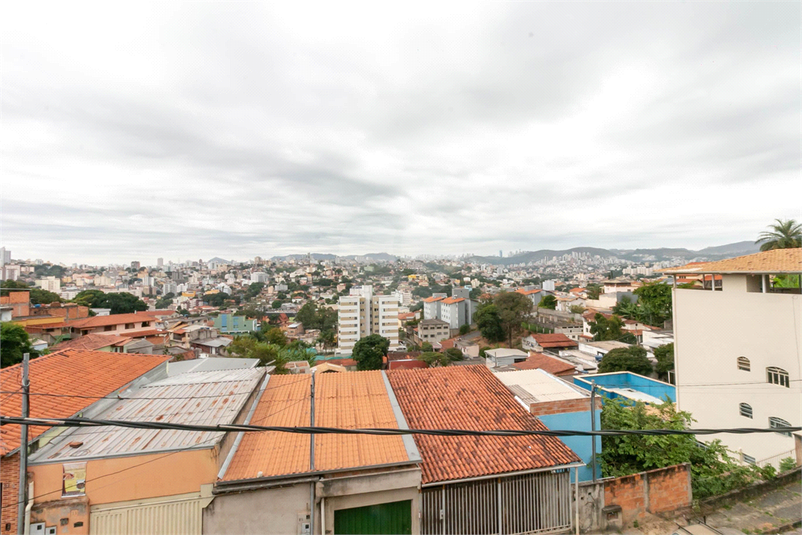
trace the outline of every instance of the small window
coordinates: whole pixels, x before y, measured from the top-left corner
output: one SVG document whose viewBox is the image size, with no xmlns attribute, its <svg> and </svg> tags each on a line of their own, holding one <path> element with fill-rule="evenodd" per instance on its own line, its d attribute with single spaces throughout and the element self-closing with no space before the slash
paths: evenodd
<svg viewBox="0 0 802 535">
<path fill-rule="evenodd" d="M 775 367 L 767 367 L 767 382 L 772 384 L 776 384 L 790 389 L 790 382 L 789 375 L 787 371 L 783 369 Z"/>
<path fill-rule="evenodd" d="M 746 403 L 740 403 L 739 405 L 740 415 L 749 418 L 753 418 L 753 411 L 751 405 L 750 405 Z"/>
<path fill-rule="evenodd" d="M 125 325 L 125 329 L 132 329 L 134 328 L 134 324 L 132 323 L 126 323 Z"/>
<path fill-rule="evenodd" d="M 756 461 L 754 457 L 746 454 L 743 454 L 743 458 L 744 462 L 745 462 L 752 465 L 756 464 Z"/>
<path fill-rule="evenodd" d="M 791 427 L 791 424 L 787 421 L 783 419 L 776 417 L 769 417 L 769 427 L 774 428 Z M 791 431 L 779 431 L 779 433 L 785 435 L 789 437 L 791 436 Z"/>
<path fill-rule="evenodd" d="M 751 366 L 750 361 L 748 358 L 741 356 L 742 357 L 738 357 L 737 362 L 738 369 L 744 371 L 749 371 L 751 370 Z"/>
</svg>

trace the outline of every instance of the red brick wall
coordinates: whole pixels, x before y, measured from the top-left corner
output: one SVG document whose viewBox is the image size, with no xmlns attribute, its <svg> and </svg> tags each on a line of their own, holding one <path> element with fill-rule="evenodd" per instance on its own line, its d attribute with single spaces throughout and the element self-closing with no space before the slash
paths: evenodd
<svg viewBox="0 0 802 535">
<path fill-rule="evenodd" d="M 590 411 L 590 397 L 577 399 L 564 400 L 536 403 L 530 404 L 530 412 L 534 415 L 545 415 L 575 412 L 586 412 Z M 596 409 L 600 411 L 602 407 L 601 396 L 597 396 L 596 403 Z"/>
<path fill-rule="evenodd" d="M 9 291 L 7 296 L 0 296 L 0 305 L 13 307 L 11 318 L 28 316 L 30 313 L 29 300 L 30 302 L 30 291 Z"/>
<path fill-rule="evenodd" d="M 683 464 L 604 481 L 605 500 L 605 506 L 614 505 L 622 506 L 623 526 L 628 526 L 635 520 L 643 518 L 646 513 L 656 513 L 672 511 L 684 507 L 690 506 L 692 501 L 692 494 L 689 465 Z"/>
<path fill-rule="evenodd" d="M 12 455 L 0 458 L 0 481 L 2 484 L 2 512 L 0 515 L 0 534 L 7 535 L 16 533 L 18 507 L 15 505 L 18 501 L 19 461 L 19 454 Z M 11 529 L 6 529 L 8 523 Z"/>
</svg>

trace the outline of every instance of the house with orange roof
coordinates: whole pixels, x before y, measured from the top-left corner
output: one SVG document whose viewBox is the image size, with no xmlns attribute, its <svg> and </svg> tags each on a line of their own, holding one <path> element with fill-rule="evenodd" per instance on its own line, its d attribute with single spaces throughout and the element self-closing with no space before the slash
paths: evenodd
<svg viewBox="0 0 802 535">
<path fill-rule="evenodd" d="M 158 355 L 114 354 L 109 352 L 72 349 L 67 349 L 31 360 L 29 367 L 30 389 L 30 417 L 73 417 L 105 402 L 104 397 L 114 396 L 136 382 L 147 381 L 166 376 L 166 367 L 170 356 Z M 0 426 L 0 490 L 3 504 L 14 504 L 18 501 L 20 427 L 13 425 Z M 43 444 L 52 440 L 67 429 L 36 426 L 28 429 L 29 448 L 35 451 Z M 18 391 L 21 383 L 21 364 L 0 369 L 0 389 L 4 391 Z M 0 523 L 3 535 L 17 532 L 17 508 L 3 506 Z M 10 415 L 21 415 L 22 394 L 7 394 L 2 397 L 2 413 Z"/>
<path fill-rule="evenodd" d="M 203 512 L 204 534 L 282 534 L 300 531 L 312 534 L 347 532 L 357 526 L 361 533 L 419 533 L 421 458 L 414 440 L 408 436 L 391 435 L 329 434 L 311 435 L 267 431 L 242 434 L 226 457 L 214 488 L 214 501 Z M 296 427 L 310 425 L 347 428 L 406 428 L 407 424 L 385 373 L 380 371 L 271 376 L 248 420 L 251 424 Z"/>
<path fill-rule="evenodd" d="M 149 314 L 137 313 L 131 313 L 129 314 L 118 314 L 106 316 L 97 316 L 68 322 L 74 337 L 83 336 L 88 334 L 97 333 L 124 334 L 130 331 L 134 331 L 149 328 L 155 328 L 157 319 Z"/>
</svg>

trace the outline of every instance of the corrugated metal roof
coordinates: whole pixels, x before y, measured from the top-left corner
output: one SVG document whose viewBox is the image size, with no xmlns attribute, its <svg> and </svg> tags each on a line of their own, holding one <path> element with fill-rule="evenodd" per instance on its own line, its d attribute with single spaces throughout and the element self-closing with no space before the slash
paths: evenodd
<svg viewBox="0 0 802 535">
<path fill-rule="evenodd" d="M 206 358 L 194 359 L 168 363 L 167 368 L 168 376 L 174 376 L 183 373 L 205 371 L 211 371 L 250 368 L 256 367 L 259 363 L 259 359 L 210 357 Z"/>
<path fill-rule="evenodd" d="M 540 369 L 496 373 L 495 377 L 522 399 L 519 393 L 522 389 L 530 403 L 561 400 L 580 399 L 587 396 L 565 382 L 544 370 Z"/>
<path fill-rule="evenodd" d="M 138 421 L 155 421 L 205 425 L 228 424 L 233 422 L 242 410 L 248 398 L 257 386 L 265 372 L 264 368 L 185 373 L 149 384 L 131 393 L 127 398 L 114 403 L 110 408 L 99 415 L 99 419 Z M 159 451 L 211 446 L 222 438 L 224 432 L 210 432 L 136 429 L 112 427 L 108 428 L 77 428 L 72 432 L 64 434 L 32 456 L 31 463 L 42 463 L 55 460 L 149 453 Z M 69 446 L 76 443 L 82 443 L 77 447 Z"/>
</svg>

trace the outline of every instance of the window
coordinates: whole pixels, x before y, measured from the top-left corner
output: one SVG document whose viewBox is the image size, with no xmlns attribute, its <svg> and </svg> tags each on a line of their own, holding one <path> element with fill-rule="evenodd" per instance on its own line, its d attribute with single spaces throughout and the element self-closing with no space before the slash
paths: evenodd
<svg viewBox="0 0 802 535">
<path fill-rule="evenodd" d="M 791 424 L 787 421 L 783 419 L 776 417 L 769 417 L 769 427 L 772 428 L 791 427 Z M 789 437 L 791 436 L 791 431 L 779 431 L 779 433 L 785 435 Z"/>
<path fill-rule="evenodd" d="M 749 418 L 753 418 L 753 413 L 751 405 L 750 405 L 746 403 L 740 403 L 739 405 L 740 415 Z"/>
<path fill-rule="evenodd" d="M 125 329 L 132 329 L 134 328 L 134 324 L 132 323 L 126 323 L 125 325 Z"/>
<path fill-rule="evenodd" d="M 748 463 L 753 465 L 756 464 L 756 461 L 754 457 L 746 454 L 743 454 L 743 458 L 744 462 Z"/>
<path fill-rule="evenodd" d="M 783 369 L 775 367 L 767 367 L 767 382 L 772 384 L 776 384 L 790 389 L 790 382 L 789 375 L 787 371 Z"/>
<path fill-rule="evenodd" d="M 746 371 L 751 371 L 751 367 L 750 360 L 747 358 L 742 356 L 737 358 L 737 366 L 739 370 Z"/>
</svg>

